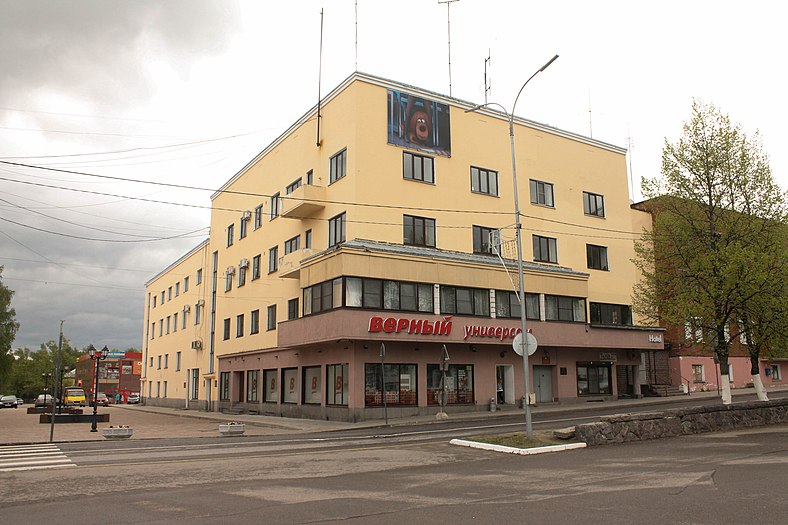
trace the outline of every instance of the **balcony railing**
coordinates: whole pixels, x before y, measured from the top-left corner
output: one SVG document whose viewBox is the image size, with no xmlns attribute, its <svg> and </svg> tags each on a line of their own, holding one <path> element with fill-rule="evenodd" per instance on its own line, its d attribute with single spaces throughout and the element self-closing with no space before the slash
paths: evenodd
<svg viewBox="0 0 788 525">
<path fill-rule="evenodd" d="M 306 258 L 315 253 L 313 249 L 307 248 L 302 249 L 298 249 L 279 258 L 279 276 L 285 278 L 299 278 L 300 272 L 301 261 Z"/>
</svg>

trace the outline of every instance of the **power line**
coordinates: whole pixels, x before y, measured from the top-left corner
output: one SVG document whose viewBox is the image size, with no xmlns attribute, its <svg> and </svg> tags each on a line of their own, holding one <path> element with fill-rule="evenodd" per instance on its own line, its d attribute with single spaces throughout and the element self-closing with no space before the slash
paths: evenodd
<svg viewBox="0 0 788 525">
<path fill-rule="evenodd" d="M 4 279 L 28 282 L 34 282 L 38 283 L 49 284 L 95 288 L 109 289 L 127 291 L 133 291 L 137 293 L 141 292 L 139 288 L 131 288 L 102 285 L 94 285 L 78 283 L 69 283 L 53 281 L 40 280 L 9 277 L 4 275 L 3 278 Z"/>
<path fill-rule="evenodd" d="M 68 266 L 88 268 L 116 271 L 123 271 L 145 273 L 151 273 L 157 271 L 155 270 L 138 269 L 115 267 L 106 267 L 93 265 L 70 263 L 66 263 L 50 260 L 44 261 L 18 258 L 4 257 L 0 256 L 0 260 L 4 260 L 42 264 L 53 264 L 59 266 Z"/>
</svg>

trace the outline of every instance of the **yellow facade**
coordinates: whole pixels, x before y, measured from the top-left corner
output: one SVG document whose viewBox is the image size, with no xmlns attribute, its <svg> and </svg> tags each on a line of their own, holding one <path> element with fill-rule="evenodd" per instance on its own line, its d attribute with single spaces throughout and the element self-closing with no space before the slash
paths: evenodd
<svg viewBox="0 0 788 525">
<path fill-rule="evenodd" d="M 435 248 L 443 252 L 473 254 L 473 225 L 502 230 L 508 258 L 512 259 L 515 220 L 508 123 L 504 115 L 487 110 L 466 113 L 469 103 L 357 73 L 330 93 L 322 103 L 318 141 L 318 118 L 314 107 L 212 196 L 211 237 L 147 284 L 143 395 L 154 401 L 157 383 L 168 381 L 167 399 L 186 405 L 191 370 L 200 369 L 198 400 L 210 408 L 219 397 L 217 374 L 220 357 L 283 351 L 278 329 L 269 329 L 268 307 L 276 305 L 276 324 L 288 320 L 288 300 L 298 299 L 301 317 L 304 288 L 342 276 L 351 276 L 509 291 L 517 273 L 507 274 L 492 254 L 486 259 L 451 260 L 380 251 L 329 248 L 329 220 L 345 212 L 345 240 L 362 239 L 394 245 L 403 245 L 403 214 L 435 220 Z M 633 241 L 650 222 L 648 214 L 630 208 L 624 149 L 516 117 L 515 126 L 519 196 L 523 227 L 523 259 L 534 262 L 532 234 L 555 239 L 557 263 L 526 264 L 525 279 L 527 292 L 577 297 L 602 303 L 629 305 L 637 274 L 633 263 Z M 387 99 L 390 88 L 449 106 L 451 156 L 437 155 L 388 143 Z M 434 182 L 424 182 L 403 178 L 404 153 L 429 156 L 434 164 Z M 497 172 L 497 196 L 471 191 L 471 167 Z M 189 304 L 193 310 L 186 328 L 159 336 L 159 321 L 182 311 Z M 606 247 L 609 270 L 588 269 L 586 244 Z M 553 185 L 552 205 L 532 204 L 530 179 Z M 604 218 L 584 213 L 583 191 L 604 197 Z M 192 281 L 189 291 L 161 304 L 161 293 L 189 275 Z M 330 182 L 331 158 L 344 151 L 346 176 Z M 206 303 L 201 324 L 194 325 L 194 306 L 199 298 Z M 299 247 L 286 255 L 285 242 L 299 235 Z M 250 333 L 253 311 L 259 311 L 259 332 Z M 270 249 L 276 247 L 276 270 L 269 273 Z M 169 354 L 169 368 L 158 368 L 159 355 Z M 181 371 L 173 369 L 175 352 L 181 352 Z M 287 195 L 286 188 L 300 178 L 303 184 Z M 260 278 L 252 276 L 256 256 L 260 262 Z M 194 284 L 197 268 L 202 268 L 202 284 Z M 308 230 L 311 234 L 311 247 L 304 246 Z M 194 350 L 191 342 L 200 340 L 202 347 Z"/>
</svg>

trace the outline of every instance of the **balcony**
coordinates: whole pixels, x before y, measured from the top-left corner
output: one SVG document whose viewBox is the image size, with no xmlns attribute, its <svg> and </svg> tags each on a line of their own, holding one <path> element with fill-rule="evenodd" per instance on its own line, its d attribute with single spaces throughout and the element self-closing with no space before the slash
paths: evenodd
<svg viewBox="0 0 788 525">
<path fill-rule="evenodd" d="M 282 203 L 282 209 L 281 216 L 284 217 L 300 219 L 311 217 L 322 210 L 325 206 L 326 192 L 326 188 L 321 186 L 307 185 L 303 185 L 295 189 L 292 193 L 281 197 Z"/>
<path fill-rule="evenodd" d="M 300 276 L 301 261 L 306 258 L 315 253 L 314 249 L 305 248 L 296 250 L 279 258 L 279 276 L 283 278 L 291 278 L 298 279 Z"/>
</svg>

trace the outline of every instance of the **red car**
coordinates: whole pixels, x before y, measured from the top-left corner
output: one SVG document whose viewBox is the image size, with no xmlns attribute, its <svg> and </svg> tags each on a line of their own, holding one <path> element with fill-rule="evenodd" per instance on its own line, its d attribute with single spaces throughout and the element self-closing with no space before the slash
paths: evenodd
<svg viewBox="0 0 788 525">
<path fill-rule="evenodd" d="M 109 400 L 106 394 L 102 393 L 98 393 L 97 396 L 97 405 L 103 406 L 105 407 L 109 405 Z M 91 396 L 90 403 L 91 407 L 94 403 L 94 400 Z"/>
</svg>

